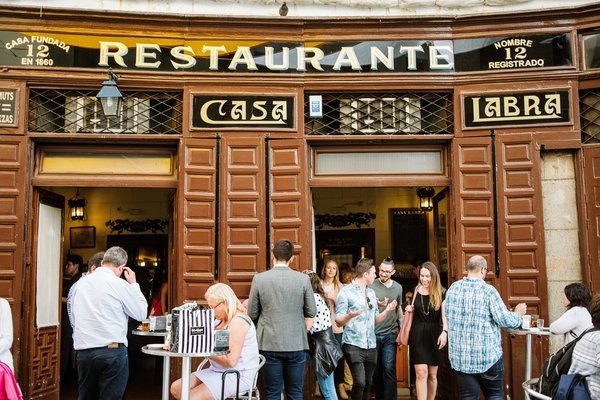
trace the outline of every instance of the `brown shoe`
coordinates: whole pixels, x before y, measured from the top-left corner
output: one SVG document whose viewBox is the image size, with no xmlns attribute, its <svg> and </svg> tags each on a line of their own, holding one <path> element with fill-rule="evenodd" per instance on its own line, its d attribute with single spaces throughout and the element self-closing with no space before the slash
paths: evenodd
<svg viewBox="0 0 600 400">
<path fill-rule="evenodd" d="M 344 400 L 350 399 L 349 398 L 349 397 L 345 389 L 345 388 L 344 384 L 340 384 L 338 385 L 338 389 L 339 397 Z"/>
</svg>

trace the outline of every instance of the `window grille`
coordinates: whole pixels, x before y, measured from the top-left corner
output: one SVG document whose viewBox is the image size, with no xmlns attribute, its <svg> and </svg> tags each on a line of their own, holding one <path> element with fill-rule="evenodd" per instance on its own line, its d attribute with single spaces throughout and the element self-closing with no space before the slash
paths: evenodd
<svg viewBox="0 0 600 400">
<path fill-rule="evenodd" d="M 581 133 L 581 138 L 582 144 L 589 144 L 600 143 L 600 89 L 593 89 L 595 90 L 580 91 L 580 111 Z"/>
<path fill-rule="evenodd" d="M 307 112 L 305 116 L 305 132 L 310 135 L 397 135 L 420 134 L 453 134 L 453 114 L 452 95 L 448 93 L 388 93 L 384 94 L 329 94 L 323 96 L 323 118 L 311 118 L 308 112 L 308 94 L 306 97 L 305 108 Z"/>
<path fill-rule="evenodd" d="M 135 134 L 182 134 L 182 95 L 178 92 L 123 92 L 122 108 L 119 116 L 111 117 L 104 116 L 100 103 L 95 97 L 96 91 L 73 91 L 46 89 L 32 89 L 30 93 L 29 108 L 29 130 L 33 132 L 68 133 L 112 133 Z"/>
</svg>

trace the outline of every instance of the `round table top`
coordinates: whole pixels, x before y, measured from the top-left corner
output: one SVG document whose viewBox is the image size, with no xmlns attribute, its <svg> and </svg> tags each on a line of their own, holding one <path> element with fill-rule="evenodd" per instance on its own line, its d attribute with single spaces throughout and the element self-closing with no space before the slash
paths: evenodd
<svg viewBox="0 0 600 400">
<path fill-rule="evenodd" d="M 138 329 L 133 329 L 132 332 L 133 335 L 143 336 L 156 337 L 163 337 L 167 335 L 167 331 L 145 331 Z"/>
<path fill-rule="evenodd" d="M 204 357 L 225 355 L 229 353 L 229 350 L 217 351 L 210 352 L 188 353 L 183 353 L 173 352 L 165 350 L 161 347 L 155 347 L 151 345 L 147 345 L 142 347 L 142 353 L 158 356 L 177 357 Z"/>
<path fill-rule="evenodd" d="M 533 335 L 544 336 L 548 336 L 552 335 L 548 327 L 543 327 L 545 328 L 534 328 L 528 329 L 516 328 L 508 328 L 507 331 L 508 332 L 512 334 L 519 335 Z"/>
</svg>

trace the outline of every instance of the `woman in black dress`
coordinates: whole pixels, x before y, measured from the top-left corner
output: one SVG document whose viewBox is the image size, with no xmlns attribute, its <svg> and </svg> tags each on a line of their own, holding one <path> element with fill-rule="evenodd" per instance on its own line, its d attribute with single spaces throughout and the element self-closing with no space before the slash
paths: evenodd
<svg viewBox="0 0 600 400">
<path fill-rule="evenodd" d="M 433 263 L 428 261 L 419 266 L 419 284 L 415 290 L 415 300 L 413 306 L 409 305 L 406 309 L 407 312 L 415 312 L 409 337 L 410 355 L 411 363 L 415 366 L 417 400 L 434 400 L 436 396 L 437 384 L 437 372 L 440 359 L 440 349 L 447 344 L 447 329 L 442 305 L 443 299 L 442 287 L 440 281 L 440 277 L 436 267 Z"/>
</svg>

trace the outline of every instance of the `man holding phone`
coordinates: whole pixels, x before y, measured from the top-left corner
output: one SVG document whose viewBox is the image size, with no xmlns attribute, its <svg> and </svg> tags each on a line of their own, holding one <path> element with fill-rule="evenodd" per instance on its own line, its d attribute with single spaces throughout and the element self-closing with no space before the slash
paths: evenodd
<svg viewBox="0 0 600 400">
<path fill-rule="evenodd" d="M 129 317 L 141 322 L 146 316 L 147 302 L 141 291 L 134 272 L 126 266 L 128 256 L 124 249 L 115 246 L 108 249 L 103 256 L 101 267 L 97 268 L 94 273 L 81 280 L 73 298 L 74 340 L 74 347 L 76 351 L 79 391 L 78 400 L 101 399 L 118 399 L 123 398 L 128 379 L 127 329 Z M 122 274 L 125 279 L 120 279 Z"/>
</svg>

